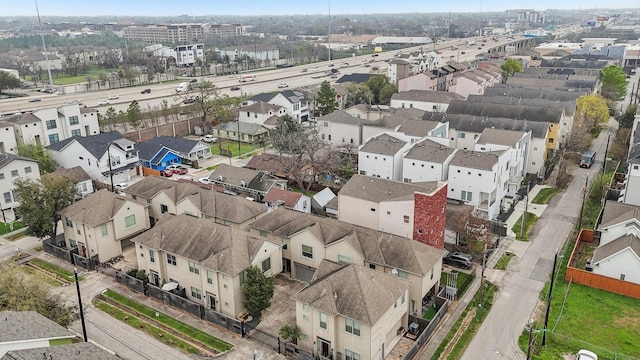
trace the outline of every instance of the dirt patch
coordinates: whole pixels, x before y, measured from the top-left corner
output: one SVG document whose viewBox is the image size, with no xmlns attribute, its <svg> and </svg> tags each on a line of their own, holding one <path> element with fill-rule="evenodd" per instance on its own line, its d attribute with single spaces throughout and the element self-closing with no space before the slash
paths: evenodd
<svg viewBox="0 0 640 360">
<path fill-rule="evenodd" d="M 614 323 L 617 327 L 629 329 L 633 329 L 636 333 L 640 333 L 640 325 L 637 320 L 637 317 L 625 316 L 623 317 L 619 317 L 615 319 L 614 318 Z"/>
<path fill-rule="evenodd" d="M 414 341 L 403 336 L 399 341 L 393 348 L 385 358 L 385 360 L 402 360 L 409 350 L 410 350 L 414 343 Z"/>
</svg>

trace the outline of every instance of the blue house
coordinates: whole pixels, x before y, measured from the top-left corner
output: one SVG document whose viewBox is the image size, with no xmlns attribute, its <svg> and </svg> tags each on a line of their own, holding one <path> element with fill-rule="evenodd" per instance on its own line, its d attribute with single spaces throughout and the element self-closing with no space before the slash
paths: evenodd
<svg viewBox="0 0 640 360">
<path fill-rule="evenodd" d="M 210 146 L 203 142 L 165 136 L 160 136 L 137 144 L 139 158 L 143 166 L 157 170 L 164 170 L 167 166 L 177 164 L 191 164 L 200 159 L 210 158 L 212 156 Z"/>
</svg>

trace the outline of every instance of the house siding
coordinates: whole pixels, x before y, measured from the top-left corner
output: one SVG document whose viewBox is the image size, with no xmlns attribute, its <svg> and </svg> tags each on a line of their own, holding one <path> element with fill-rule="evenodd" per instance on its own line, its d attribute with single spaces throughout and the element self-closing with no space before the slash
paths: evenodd
<svg viewBox="0 0 640 360">
<path fill-rule="evenodd" d="M 413 239 L 434 247 L 440 249 L 444 249 L 444 234 L 446 218 L 447 187 L 445 184 L 432 195 L 427 195 L 419 193 L 414 193 L 414 218 Z"/>
</svg>

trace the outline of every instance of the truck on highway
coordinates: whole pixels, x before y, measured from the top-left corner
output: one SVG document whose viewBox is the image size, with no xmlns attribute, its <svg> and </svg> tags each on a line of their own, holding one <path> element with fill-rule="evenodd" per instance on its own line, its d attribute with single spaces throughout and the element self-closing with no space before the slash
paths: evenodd
<svg viewBox="0 0 640 360">
<path fill-rule="evenodd" d="M 245 75 L 241 75 L 239 81 L 240 82 L 254 81 L 256 79 L 256 75 L 252 74 L 243 74 Z"/>
<path fill-rule="evenodd" d="M 471 46 L 475 45 L 475 41 L 473 40 L 468 40 L 467 42 L 467 46 Z"/>
<path fill-rule="evenodd" d="M 191 84 L 188 82 L 182 82 L 184 83 L 180 83 L 178 87 L 176 88 L 176 92 L 186 92 L 190 90 Z"/>
</svg>

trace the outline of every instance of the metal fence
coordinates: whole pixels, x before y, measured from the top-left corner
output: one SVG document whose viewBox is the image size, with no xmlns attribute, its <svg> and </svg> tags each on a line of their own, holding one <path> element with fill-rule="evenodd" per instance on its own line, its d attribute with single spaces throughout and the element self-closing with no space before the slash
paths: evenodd
<svg viewBox="0 0 640 360">
<path fill-rule="evenodd" d="M 72 263 L 86 270 L 93 270 L 97 267 L 99 263 L 97 254 L 90 258 L 86 258 L 81 256 L 77 253 L 73 253 L 75 254 L 72 254 L 73 258 L 73 262 Z"/>
<path fill-rule="evenodd" d="M 145 294 L 145 286 L 143 281 L 120 271 L 115 271 L 115 277 L 117 282 L 126 286 L 130 290 L 136 292 Z"/>
<path fill-rule="evenodd" d="M 42 241 L 44 253 L 45 252 L 74 265 L 73 258 L 73 254 L 78 254 L 78 249 L 77 247 L 69 249 L 63 248 L 55 245 L 51 239 L 47 239 Z"/>
<path fill-rule="evenodd" d="M 441 303 L 440 307 L 438 311 L 433 318 L 422 332 L 418 337 L 412 346 L 402 359 L 404 360 L 413 360 L 419 351 L 424 345 L 433 333 L 435 331 L 447 312 L 450 305 L 450 300 L 439 297 L 436 297 L 436 303 Z"/>
<path fill-rule="evenodd" d="M 310 352 L 300 348 L 296 345 L 292 343 L 283 342 L 284 354 L 287 358 L 295 360 L 315 360 L 314 354 Z"/>
</svg>

